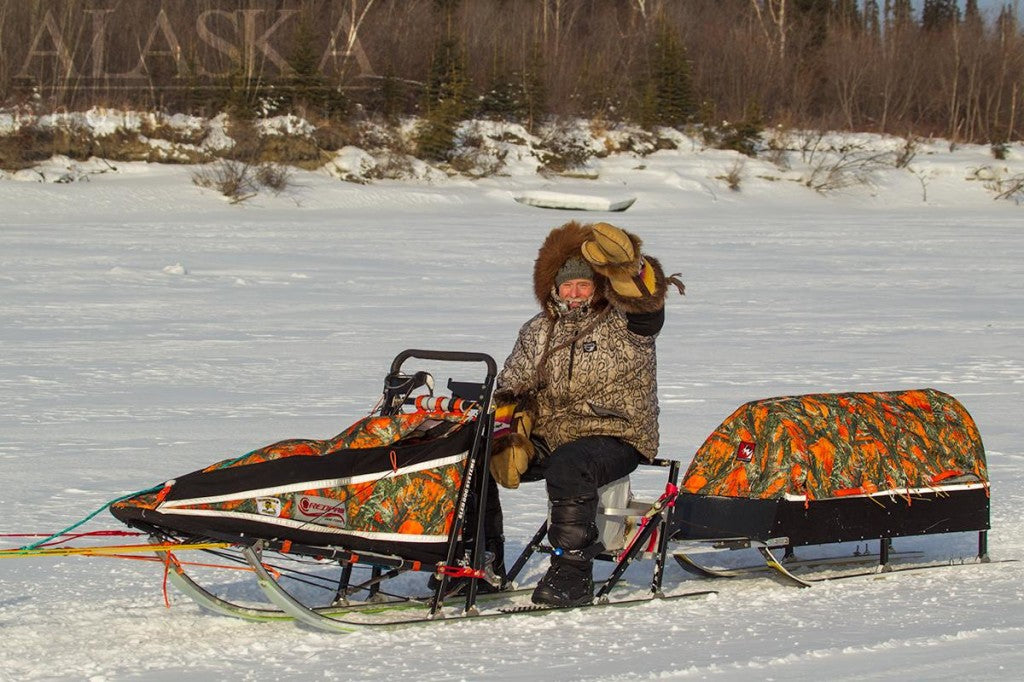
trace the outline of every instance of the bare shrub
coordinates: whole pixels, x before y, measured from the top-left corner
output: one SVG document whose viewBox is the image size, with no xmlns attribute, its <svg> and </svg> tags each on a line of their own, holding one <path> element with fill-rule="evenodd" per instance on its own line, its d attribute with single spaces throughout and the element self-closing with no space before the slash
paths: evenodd
<svg viewBox="0 0 1024 682">
<path fill-rule="evenodd" d="M 564 123 L 560 123 L 551 127 L 542 138 L 539 147 L 539 159 L 546 170 L 556 173 L 562 173 L 578 171 L 584 168 L 595 154 L 589 135 L 585 135 L 577 128 Z"/>
<path fill-rule="evenodd" d="M 460 131 L 458 138 L 458 143 L 449 160 L 449 166 L 458 173 L 475 178 L 488 177 L 498 174 L 505 166 L 505 160 L 508 150 L 496 148 L 491 142 L 478 125 L 470 124 L 464 131 Z"/>
<path fill-rule="evenodd" d="M 915 136 L 911 135 L 906 138 L 903 146 L 895 153 L 895 157 L 893 163 L 894 167 L 898 169 L 907 168 L 916 156 L 919 149 L 919 139 Z"/>
<path fill-rule="evenodd" d="M 1003 180 L 999 187 L 999 191 L 995 198 L 1011 200 L 1018 204 L 1024 203 L 1024 173 L 1020 173 Z"/>
<path fill-rule="evenodd" d="M 385 150 L 375 155 L 376 165 L 366 176 L 371 179 L 402 179 L 411 176 L 413 171 L 412 159 L 409 155 L 396 150 Z"/>
<path fill-rule="evenodd" d="M 739 191 L 742 182 L 745 177 L 745 160 L 742 158 L 738 158 L 733 163 L 726 171 L 723 175 L 716 176 L 716 178 L 725 182 L 731 191 Z"/>
<path fill-rule="evenodd" d="M 291 187 L 294 176 L 294 171 L 291 167 L 279 164 L 269 163 L 263 163 L 256 168 L 255 175 L 255 179 L 260 185 L 269 189 L 276 195 L 283 193 Z"/>
<path fill-rule="evenodd" d="M 227 159 L 221 159 L 213 164 L 200 168 L 192 173 L 192 180 L 195 185 L 202 187 L 216 190 L 229 199 L 232 204 L 240 203 L 254 197 L 258 192 L 258 186 L 253 167 L 249 164 Z"/>
<path fill-rule="evenodd" d="M 53 155 L 53 138 L 52 133 L 40 130 L 32 126 L 26 126 L 9 135 L 0 136 L 0 169 L 12 171 L 22 170 L 48 158 Z"/>
<path fill-rule="evenodd" d="M 818 135 L 814 147 L 805 149 L 805 158 L 810 170 L 803 180 L 805 185 L 821 193 L 828 193 L 859 185 L 869 185 L 874 172 L 889 165 L 889 154 L 867 148 L 858 143 L 845 141 L 838 144 L 823 143 L 823 135 Z"/>
<path fill-rule="evenodd" d="M 791 167 L 789 156 L 792 144 L 792 137 L 789 129 L 782 125 L 776 125 L 766 136 L 764 142 L 766 149 L 764 156 L 769 162 L 781 169 L 788 171 Z"/>
</svg>

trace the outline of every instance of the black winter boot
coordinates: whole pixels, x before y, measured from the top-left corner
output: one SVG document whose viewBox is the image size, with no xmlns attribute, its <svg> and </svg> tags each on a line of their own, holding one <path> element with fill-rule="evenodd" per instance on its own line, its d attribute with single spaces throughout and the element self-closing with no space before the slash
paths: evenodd
<svg viewBox="0 0 1024 682">
<path fill-rule="evenodd" d="M 562 557 L 552 557 L 550 567 L 532 594 L 532 603 L 559 607 L 578 606 L 592 602 L 594 597 L 594 588 L 592 576 L 592 560 L 581 560 Z"/>
<path fill-rule="evenodd" d="M 551 500 L 550 520 L 548 540 L 557 553 L 551 558 L 551 566 L 534 591 L 532 598 L 533 603 L 555 606 L 574 606 L 589 603 L 593 600 L 594 592 L 592 574 L 593 556 L 602 548 L 594 543 L 598 536 L 595 520 L 597 505 L 597 495 L 586 495 L 574 498 Z"/>
</svg>

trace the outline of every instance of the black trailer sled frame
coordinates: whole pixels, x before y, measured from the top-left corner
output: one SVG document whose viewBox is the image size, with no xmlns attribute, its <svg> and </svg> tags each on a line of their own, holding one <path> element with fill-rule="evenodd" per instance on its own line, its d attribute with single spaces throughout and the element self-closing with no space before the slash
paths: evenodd
<svg viewBox="0 0 1024 682">
<path fill-rule="evenodd" d="M 892 571 L 890 560 L 897 557 L 891 546 L 894 538 L 977 531 L 977 562 L 988 563 L 989 491 L 986 483 L 971 483 L 924 490 L 890 491 L 868 495 L 820 500 L 754 499 L 699 495 L 684 493 L 677 498 L 668 531 L 673 541 L 699 547 L 730 550 L 755 548 L 761 556 L 765 565 L 723 570 L 701 565 L 684 551 L 675 552 L 674 557 L 683 569 L 701 577 L 732 578 L 749 574 L 752 569 L 769 569 L 781 582 L 807 588 L 813 583 L 794 575 L 790 568 L 811 565 L 820 567 L 849 563 L 877 562 L 876 572 Z M 797 559 L 793 548 L 852 542 L 877 542 L 877 554 L 866 551 L 850 558 L 835 557 L 810 560 Z"/>
<path fill-rule="evenodd" d="M 719 550 L 756 549 L 763 563 L 736 569 L 718 569 L 700 564 L 686 551 L 673 547 L 672 558 L 686 571 L 701 578 L 736 578 L 766 571 L 780 583 L 809 588 L 814 582 L 794 575 L 795 568 L 832 568 L 837 566 L 875 564 L 873 572 L 893 571 L 892 559 L 918 557 L 918 552 L 895 552 L 893 538 L 977 531 L 977 562 L 988 563 L 989 491 L 986 483 L 961 484 L 952 488 L 885 493 L 867 496 L 810 501 L 779 499 L 765 500 L 698 495 L 678 491 L 680 461 L 655 458 L 649 465 L 668 468 L 665 492 L 658 500 L 643 502 L 631 499 L 626 509 L 599 508 L 599 515 L 639 521 L 623 550 L 597 552 L 595 560 L 615 563 L 611 575 L 594 597 L 603 602 L 630 564 L 639 558 L 654 559 L 650 588 L 652 595 L 662 595 L 662 583 L 670 545 Z M 793 548 L 863 541 L 865 548 L 849 556 L 797 559 Z M 548 525 L 543 523 L 510 569 L 508 580 L 514 580 L 535 553 L 550 554 L 558 551 L 543 542 Z M 867 548 L 877 541 L 877 554 Z"/>
</svg>

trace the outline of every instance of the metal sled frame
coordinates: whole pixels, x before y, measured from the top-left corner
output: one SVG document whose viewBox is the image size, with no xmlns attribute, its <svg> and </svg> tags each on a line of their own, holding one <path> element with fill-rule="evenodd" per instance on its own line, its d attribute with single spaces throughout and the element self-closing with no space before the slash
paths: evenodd
<svg viewBox="0 0 1024 682">
<path fill-rule="evenodd" d="M 254 538 L 243 533 L 204 532 L 204 537 L 230 543 L 242 553 L 238 561 L 243 562 L 256 573 L 258 585 L 273 606 L 269 608 L 237 604 L 213 593 L 188 574 L 184 566 L 175 559 L 172 550 L 157 553 L 166 564 L 168 581 L 203 607 L 219 614 L 255 621 L 297 620 L 322 629 L 346 631 L 353 629 L 333 617 L 377 607 L 408 605 L 412 608 L 428 608 L 430 619 L 438 615 L 450 590 L 451 577 L 468 578 L 464 609 L 467 614 L 474 614 L 478 591 L 478 580 L 483 579 L 483 543 L 474 542 L 468 561 L 463 558 L 467 543 L 463 537 L 482 537 L 487 494 L 484 475 L 488 471 L 493 423 L 491 401 L 497 370 L 496 363 L 488 354 L 409 349 L 395 357 L 386 380 L 381 415 L 396 414 L 405 405 L 415 402 L 408 394 L 421 384 L 420 374 L 407 378 L 401 372 L 402 365 L 411 358 L 458 363 L 483 363 L 487 369 L 481 383 L 449 381 L 448 386 L 454 396 L 477 404 L 477 415 L 472 445 L 468 455 L 448 537 L 444 561 L 434 565 L 392 554 L 353 550 L 339 545 L 315 545 L 276 539 Z M 286 590 L 274 576 L 275 569 L 264 562 L 267 553 L 338 564 L 340 570 L 331 604 L 323 607 L 308 607 Z M 386 595 L 381 591 L 381 583 L 410 571 L 433 572 L 439 579 L 432 595 L 418 597 Z M 195 538 L 182 533 L 139 522 L 134 524 L 163 542 L 182 543 Z M 372 570 L 370 579 L 353 585 L 352 571 L 358 566 Z M 365 600 L 355 601 L 350 596 L 365 592 Z M 468 518 L 475 518 L 476 529 L 466 527 Z M 414 380 L 404 384 L 395 378 Z"/>
<path fill-rule="evenodd" d="M 812 582 L 794 575 L 791 569 L 808 565 L 822 566 L 855 563 L 876 563 L 875 572 L 891 570 L 892 538 L 977 531 L 977 562 L 988 562 L 989 501 L 987 483 L 972 483 L 941 488 L 821 500 L 753 499 L 683 494 L 677 498 L 669 531 L 672 541 L 728 549 L 756 548 L 765 564 L 732 569 L 716 569 L 701 565 L 682 550 L 673 556 L 683 569 L 701 577 L 732 578 L 748 575 L 757 569 L 769 570 L 771 576 L 786 584 L 809 588 Z M 866 552 L 853 557 L 804 560 L 795 559 L 794 547 L 868 541 L 878 541 L 878 554 Z"/>
<path fill-rule="evenodd" d="M 599 603 L 607 602 L 609 592 L 615 587 L 631 564 L 640 558 L 653 558 L 654 562 L 650 585 L 650 594 L 655 597 L 663 596 L 662 585 L 667 553 L 668 533 L 665 532 L 678 494 L 678 484 L 681 462 L 659 458 L 641 466 L 654 466 L 668 469 L 665 491 L 657 500 L 645 502 L 632 501 L 626 509 L 603 509 L 598 512 L 606 516 L 618 516 L 638 520 L 636 527 L 622 549 L 614 552 L 602 551 L 594 555 L 595 560 L 614 563 L 610 574 L 595 595 L 595 600 Z M 511 584 L 535 554 L 554 554 L 557 550 L 544 542 L 548 526 L 546 519 L 508 571 L 506 582 Z"/>
<path fill-rule="evenodd" d="M 677 491 L 680 461 L 656 459 L 650 465 L 669 468 L 665 494 L 655 502 L 631 502 L 627 510 L 602 510 L 606 516 L 613 514 L 650 519 L 648 523 L 638 527 L 622 552 L 596 554 L 595 559 L 615 563 L 611 575 L 595 596 L 598 601 L 605 600 L 628 566 L 639 558 L 654 558 L 650 590 L 653 595 L 660 595 L 669 543 L 694 545 L 722 549 L 756 549 L 763 563 L 735 569 L 719 569 L 701 565 L 683 550 L 673 551 L 673 558 L 683 570 L 703 578 L 737 578 L 764 571 L 783 584 L 808 588 L 814 583 L 792 573 L 796 568 L 875 564 L 874 572 L 892 571 L 891 559 L 919 555 L 915 552 L 893 552 L 892 538 L 977 531 L 977 562 L 988 562 L 989 501 L 987 484 L 975 483 L 928 490 L 814 501 L 778 499 L 763 500 L 697 495 Z M 793 548 L 849 542 L 865 542 L 864 552 L 845 557 L 796 559 Z M 556 550 L 543 542 L 548 526 L 543 523 L 509 571 L 508 581 L 514 580 L 535 553 L 553 554 Z M 868 541 L 878 541 L 878 553 L 867 551 Z"/>
</svg>

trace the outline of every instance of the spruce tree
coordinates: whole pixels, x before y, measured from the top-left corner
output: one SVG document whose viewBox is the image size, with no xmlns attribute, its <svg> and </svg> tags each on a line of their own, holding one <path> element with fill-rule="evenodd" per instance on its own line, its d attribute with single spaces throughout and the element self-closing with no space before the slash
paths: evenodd
<svg viewBox="0 0 1024 682">
<path fill-rule="evenodd" d="M 827 36 L 829 19 L 833 9 L 832 0 L 792 0 L 792 7 L 796 14 L 802 17 L 806 23 L 809 39 L 809 44 L 816 47 L 821 45 Z"/>
<path fill-rule="evenodd" d="M 846 26 L 857 27 L 862 25 L 862 20 L 860 11 L 858 7 L 858 0 L 836 0 L 833 9 L 833 14 L 839 23 Z M 865 14 L 867 7 L 865 3 Z"/>
<path fill-rule="evenodd" d="M 468 111 L 469 83 L 466 71 L 466 60 L 464 52 L 454 30 L 454 13 L 458 7 L 460 0 L 435 0 L 436 5 L 443 14 L 442 28 L 443 33 L 436 41 L 423 99 L 424 118 L 417 132 L 417 145 L 420 156 L 432 160 L 439 161 L 448 160 L 455 145 L 457 127 Z"/>
<path fill-rule="evenodd" d="M 294 35 L 288 61 L 293 71 L 282 89 L 284 93 L 285 104 L 293 111 L 305 109 L 307 114 L 328 117 L 344 114 L 347 108 L 345 99 L 338 88 L 332 87 L 320 69 L 320 54 L 316 46 L 316 33 L 311 18 L 307 15 L 300 20 Z"/>
<path fill-rule="evenodd" d="M 892 0 L 891 9 L 891 27 L 898 30 L 908 28 L 913 22 L 913 10 L 911 0 Z"/>
<path fill-rule="evenodd" d="M 977 34 L 983 29 L 983 23 L 977 0 L 967 0 L 964 12 L 964 24 L 970 30 Z"/>
<path fill-rule="evenodd" d="M 865 0 L 864 9 L 864 25 L 866 30 L 871 37 L 878 38 L 881 34 L 880 11 L 877 0 Z"/>
<path fill-rule="evenodd" d="M 926 30 L 942 30 L 958 22 L 960 18 L 960 11 L 956 0 L 925 0 L 922 11 L 922 27 Z"/>
<path fill-rule="evenodd" d="M 680 126 L 692 120 L 696 110 L 689 65 L 684 46 L 675 28 L 662 17 L 656 23 L 653 42 L 649 54 L 648 75 L 641 95 L 640 118 L 642 125 Z"/>
<path fill-rule="evenodd" d="M 542 117 L 546 111 L 547 99 L 547 90 L 544 79 L 545 65 L 543 51 L 539 43 L 535 43 L 531 46 L 523 76 L 524 113 L 525 121 L 528 131 L 532 132 L 534 126 Z"/>
</svg>

